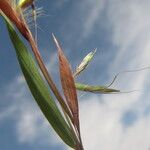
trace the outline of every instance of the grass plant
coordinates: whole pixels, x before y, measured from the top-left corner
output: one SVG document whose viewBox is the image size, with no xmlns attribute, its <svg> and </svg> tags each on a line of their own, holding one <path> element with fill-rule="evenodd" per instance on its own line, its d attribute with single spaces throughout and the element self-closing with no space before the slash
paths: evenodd
<svg viewBox="0 0 150 150">
<path fill-rule="evenodd" d="M 83 147 L 80 128 L 79 107 L 77 94 L 77 90 L 88 92 L 98 93 L 105 94 L 120 93 L 120 90 L 114 89 L 110 87 L 116 79 L 119 74 L 116 75 L 112 83 L 108 86 L 92 86 L 87 84 L 77 83 L 75 81 L 77 76 L 81 74 L 87 67 L 92 59 L 96 51 L 96 49 L 90 52 L 81 62 L 75 71 L 71 70 L 70 64 L 63 52 L 63 50 L 53 33 L 53 38 L 56 45 L 58 51 L 59 65 L 59 69 L 61 82 L 63 93 L 65 98 L 61 95 L 45 65 L 40 54 L 37 44 L 37 36 L 34 36 L 30 29 L 28 25 L 24 14 L 24 10 L 30 7 L 33 11 L 33 20 L 36 25 L 36 13 L 34 4 L 34 0 L 18 0 L 20 1 L 12 0 L 0 0 L 0 11 L 1 15 L 4 19 L 7 27 L 10 38 L 14 47 L 19 64 L 25 79 L 32 94 L 34 99 L 38 105 L 43 114 L 58 135 L 67 145 L 75 150 L 84 150 L 84 145 Z M 21 39 L 22 35 L 28 42 L 31 48 L 32 52 L 30 51 Z M 59 102 L 60 108 L 58 105 Z"/>
</svg>

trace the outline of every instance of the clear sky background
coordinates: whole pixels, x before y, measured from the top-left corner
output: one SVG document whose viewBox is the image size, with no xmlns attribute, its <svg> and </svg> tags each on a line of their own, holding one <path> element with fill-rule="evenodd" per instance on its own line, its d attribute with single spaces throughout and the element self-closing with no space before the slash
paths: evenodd
<svg viewBox="0 0 150 150">
<path fill-rule="evenodd" d="M 73 69 L 76 67 L 85 55 L 95 48 L 99 49 L 87 70 L 78 77 L 79 82 L 95 85 L 108 85 L 111 81 L 116 73 L 126 70 L 137 69 L 150 66 L 150 0 L 83 0 L 79 1 L 69 0 L 37 0 L 37 7 L 43 7 L 44 13 L 38 20 L 38 34 L 39 48 L 45 62 L 50 73 L 61 90 L 58 69 L 58 65 L 57 52 L 51 34 L 54 33 L 60 42 L 66 55 L 70 62 Z M 150 150 L 150 82 L 149 78 L 150 74 L 150 70 L 146 70 L 141 72 L 125 73 L 120 76 L 112 87 L 123 91 L 138 90 L 132 93 L 108 95 L 92 94 L 79 92 L 80 115 L 81 123 L 81 129 L 85 150 Z M 1 17 L 0 20 L 0 108 L 0 150 L 67 150 L 67 148 L 53 131 L 43 116 L 32 97 L 24 80 L 16 58 L 14 49 L 9 39 L 5 25 Z"/>
</svg>

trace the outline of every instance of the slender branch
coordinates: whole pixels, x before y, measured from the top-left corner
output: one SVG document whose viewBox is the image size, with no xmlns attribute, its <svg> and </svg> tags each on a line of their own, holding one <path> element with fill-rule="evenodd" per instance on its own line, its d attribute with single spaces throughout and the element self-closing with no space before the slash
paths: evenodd
<svg viewBox="0 0 150 150">
<path fill-rule="evenodd" d="M 68 107 L 66 103 L 60 94 L 57 88 L 48 72 L 47 68 L 45 66 L 41 56 L 38 49 L 34 39 L 30 31 L 28 30 L 29 31 L 28 34 L 28 40 L 31 46 L 32 50 L 34 54 L 38 64 L 47 82 L 54 94 L 57 99 L 62 107 L 66 112 L 70 118 L 73 123 L 73 118 L 71 112 Z"/>
</svg>

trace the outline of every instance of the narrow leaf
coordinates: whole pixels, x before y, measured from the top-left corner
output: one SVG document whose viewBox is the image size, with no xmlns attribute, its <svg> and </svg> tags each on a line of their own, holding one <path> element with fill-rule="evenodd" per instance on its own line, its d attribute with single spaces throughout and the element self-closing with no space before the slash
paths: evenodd
<svg viewBox="0 0 150 150">
<path fill-rule="evenodd" d="M 9 34 L 12 42 L 15 48 L 18 60 L 23 73 L 30 90 L 33 96 L 41 110 L 51 125 L 64 142 L 68 145 L 73 148 L 75 148 L 76 142 L 75 144 L 75 140 L 73 137 L 71 130 L 66 122 L 56 104 L 53 99 L 50 95 L 48 88 L 45 83 L 40 74 L 32 56 L 27 49 L 24 44 L 19 37 L 15 31 L 14 27 L 13 26 L 8 19 L 7 19 L 5 15 L 4 18 L 7 24 Z"/>
</svg>

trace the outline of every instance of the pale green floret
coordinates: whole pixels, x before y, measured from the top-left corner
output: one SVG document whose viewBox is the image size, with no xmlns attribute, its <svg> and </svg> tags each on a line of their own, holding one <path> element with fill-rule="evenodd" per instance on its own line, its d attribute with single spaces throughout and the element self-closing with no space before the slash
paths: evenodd
<svg viewBox="0 0 150 150">
<path fill-rule="evenodd" d="M 75 74 L 74 72 L 74 76 L 76 76 L 82 72 L 88 65 L 90 61 L 91 61 L 94 56 L 94 54 L 95 54 L 97 49 L 94 49 L 93 51 L 86 55 L 80 64 L 77 68 Z"/>
<path fill-rule="evenodd" d="M 82 63 L 86 63 L 85 64 L 91 61 L 93 57 L 96 52 L 96 49 L 95 49 L 91 52 L 84 58 Z"/>
<path fill-rule="evenodd" d="M 120 90 L 109 88 L 105 86 L 96 86 L 86 85 L 88 84 L 75 83 L 76 89 L 82 91 L 96 93 L 105 94 L 120 93 Z"/>
</svg>

